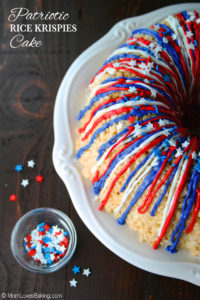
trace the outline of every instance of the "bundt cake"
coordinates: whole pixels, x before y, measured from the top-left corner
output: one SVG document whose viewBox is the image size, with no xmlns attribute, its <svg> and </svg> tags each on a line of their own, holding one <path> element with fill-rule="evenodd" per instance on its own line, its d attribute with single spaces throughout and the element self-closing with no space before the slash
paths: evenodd
<svg viewBox="0 0 200 300">
<path fill-rule="evenodd" d="M 177 246 L 191 251 L 193 255 L 200 255 L 200 145 L 198 135 L 198 124 L 199 120 L 198 111 L 200 64 L 200 18 L 196 11 L 188 12 L 184 11 L 173 16 L 169 15 L 161 22 L 149 27 L 134 30 L 128 40 L 112 53 L 95 75 L 90 84 L 91 91 L 87 105 L 80 111 L 78 118 L 81 123 L 78 133 L 76 158 L 80 161 L 85 176 L 91 179 L 96 200 L 100 201 L 99 210 L 104 209 L 108 212 L 113 213 L 120 225 L 127 223 L 133 229 L 139 232 L 140 240 L 149 242 L 155 250 L 160 244 L 173 254 L 177 251 Z"/>
</svg>

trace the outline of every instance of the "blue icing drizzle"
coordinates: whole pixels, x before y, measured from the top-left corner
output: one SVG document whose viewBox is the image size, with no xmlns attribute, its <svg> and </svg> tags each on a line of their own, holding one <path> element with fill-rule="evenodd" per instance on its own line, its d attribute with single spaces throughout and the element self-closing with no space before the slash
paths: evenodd
<svg viewBox="0 0 200 300">
<path fill-rule="evenodd" d="M 117 223 L 121 225 L 123 225 L 124 224 L 128 214 L 129 213 L 131 209 L 142 195 L 146 189 L 147 189 L 154 179 L 156 175 L 159 171 L 161 166 L 161 164 L 156 165 L 151 171 L 145 178 L 143 182 L 139 187 L 136 192 L 134 197 L 129 204 L 128 207 L 122 215 L 117 219 Z"/>
<path fill-rule="evenodd" d="M 86 145 L 80 148 L 76 154 L 75 156 L 78 160 L 81 157 L 84 152 L 85 151 L 90 148 L 93 143 L 100 133 L 104 131 L 112 125 L 119 122 L 123 120 L 127 120 L 130 116 L 130 114 L 126 114 L 112 120 L 106 123 L 100 128 L 96 130 L 91 139 L 89 143 Z"/>
<path fill-rule="evenodd" d="M 128 127 L 132 125 L 130 125 L 127 127 L 122 131 L 118 133 L 109 139 L 106 143 L 102 144 L 98 150 L 99 154 L 97 158 L 98 161 L 102 155 L 103 155 L 104 151 L 112 145 L 116 141 L 121 137 L 121 134 L 126 134 L 128 131 Z M 136 122 L 140 125 L 141 125 L 145 122 L 150 122 L 154 120 L 154 117 L 144 120 Z M 169 120 L 167 117 L 164 119 Z"/>
<path fill-rule="evenodd" d="M 178 166 L 179 165 L 177 165 L 172 172 L 172 173 L 169 179 L 164 187 L 164 188 L 161 194 L 158 199 L 154 205 L 154 206 L 151 212 L 151 216 L 155 216 L 155 213 L 158 207 L 162 201 L 163 197 L 164 197 L 171 182 L 177 170 Z"/>
<path fill-rule="evenodd" d="M 171 245 L 169 246 L 167 246 L 166 250 L 172 253 L 173 253 L 177 252 L 176 247 L 178 243 L 182 232 L 185 228 L 185 222 L 188 217 L 196 197 L 196 189 L 199 181 L 200 175 L 196 170 L 194 170 L 191 177 L 190 181 L 188 185 L 187 193 L 183 202 L 182 207 L 180 219 L 173 232 L 171 236 Z"/>
<path fill-rule="evenodd" d="M 184 76 L 183 73 L 182 67 L 180 61 L 180 60 L 176 51 L 172 45 L 169 44 L 171 43 L 163 43 L 163 39 L 159 35 L 157 32 L 150 29 L 142 28 L 144 29 L 138 29 L 132 32 L 132 36 L 133 35 L 140 33 L 150 35 L 152 35 L 163 48 L 167 50 L 167 51 L 170 55 L 172 58 L 174 62 L 177 66 L 181 75 Z M 186 84 L 186 80 L 185 80 L 183 76 L 183 78 L 185 84 Z"/>
<path fill-rule="evenodd" d="M 112 171 L 119 162 L 125 157 L 133 151 L 138 147 L 146 140 L 157 133 L 162 131 L 163 130 L 158 130 L 157 132 L 151 133 L 147 136 L 142 137 L 142 138 L 131 145 L 127 148 L 122 151 L 111 163 L 108 169 L 104 175 L 97 181 L 93 184 L 93 190 L 95 194 L 99 194 L 101 188 L 103 187 L 106 180 Z"/>
</svg>

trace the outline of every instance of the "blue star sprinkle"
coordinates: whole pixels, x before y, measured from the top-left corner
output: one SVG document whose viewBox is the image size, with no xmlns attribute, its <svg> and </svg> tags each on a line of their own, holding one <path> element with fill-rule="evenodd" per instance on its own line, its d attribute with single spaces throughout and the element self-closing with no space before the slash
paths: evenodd
<svg viewBox="0 0 200 300">
<path fill-rule="evenodd" d="M 75 265 L 73 269 L 72 270 L 75 275 L 78 273 L 80 273 L 80 267 Z"/>
<path fill-rule="evenodd" d="M 21 172 L 23 168 L 22 165 L 17 164 L 14 169 L 18 172 Z"/>
<path fill-rule="evenodd" d="M 167 74 L 163 77 L 165 82 L 170 82 L 170 76 L 168 76 Z"/>
</svg>

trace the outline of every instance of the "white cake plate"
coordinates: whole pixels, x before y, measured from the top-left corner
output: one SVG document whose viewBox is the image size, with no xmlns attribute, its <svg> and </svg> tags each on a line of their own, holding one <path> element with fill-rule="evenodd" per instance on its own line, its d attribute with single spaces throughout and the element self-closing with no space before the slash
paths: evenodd
<svg viewBox="0 0 200 300">
<path fill-rule="evenodd" d="M 142 27 L 145 27 L 160 21 L 168 15 L 177 13 L 183 10 L 196 10 L 200 13 L 200 3 L 190 3 L 186 4 L 175 5 L 162 8 L 141 16 L 126 19 L 119 22 L 104 36 L 85 51 L 76 59 L 67 72 L 62 82 L 57 95 L 54 114 L 54 122 L 55 142 L 53 152 L 53 160 L 55 168 L 58 174 L 64 182 L 70 195 L 75 208 L 83 221 L 92 233 L 107 247 L 113 252 L 120 257 L 131 264 L 148 271 L 158 274 L 185 280 L 200 286 L 200 258 L 194 257 L 187 251 L 181 250 L 175 254 L 171 254 L 161 247 L 154 251 L 148 244 L 140 242 L 137 233 L 129 229 L 126 225 L 122 226 L 118 225 L 112 215 L 97 210 L 98 204 L 92 200 L 94 197 L 91 183 L 82 176 L 80 167 L 74 156 L 75 152 L 76 128 L 80 125 L 77 121 L 78 112 L 83 106 L 86 100 L 88 93 L 88 84 L 95 73 L 102 64 L 111 53 L 130 36 L 132 30 Z"/>
</svg>

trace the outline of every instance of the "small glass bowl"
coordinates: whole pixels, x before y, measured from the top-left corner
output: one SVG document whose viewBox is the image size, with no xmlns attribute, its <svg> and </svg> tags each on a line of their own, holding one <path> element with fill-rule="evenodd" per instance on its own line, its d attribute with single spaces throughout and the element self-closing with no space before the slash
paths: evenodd
<svg viewBox="0 0 200 300">
<path fill-rule="evenodd" d="M 77 235 L 73 224 L 69 217 L 62 212 L 58 210 L 51 208 L 39 208 L 30 211 L 21 217 L 16 224 L 12 232 L 11 239 L 11 249 L 14 256 L 20 265 L 26 269 L 33 272 L 38 273 L 50 273 L 58 270 L 64 266 L 72 257 L 74 253 L 76 247 L 77 241 Z M 37 262 L 31 257 L 28 254 L 25 250 L 24 243 L 24 237 L 28 235 L 41 222 L 44 222 L 50 226 L 57 225 L 61 228 L 68 232 L 68 237 L 69 242 L 66 253 L 60 260 L 49 265 L 42 264 Z"/>
</svg>

